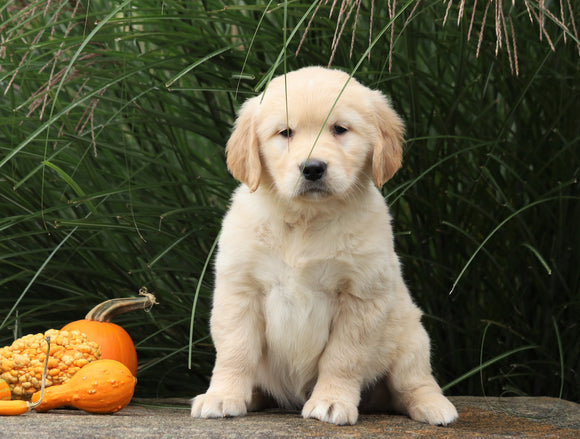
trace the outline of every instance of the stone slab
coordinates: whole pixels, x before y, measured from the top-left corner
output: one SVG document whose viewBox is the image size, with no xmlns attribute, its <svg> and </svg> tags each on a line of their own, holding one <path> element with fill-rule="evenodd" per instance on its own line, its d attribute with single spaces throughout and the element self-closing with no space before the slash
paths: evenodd
<svg viewBox="0 0 580 439">
<path fill-rule="evenodd" d="M 20 416 L 0 417 L 0 438 L 27 438 L 41 439 L 48 438 L 120 438 L 170 438 L 174 439 L 185 438 L 364 438 L 372 437 L 415 438 L 580 438 L 580 404 L 547 397 L 530 398 L 526 397 L 506 398 L 482 397 L 449 397 L 458 409 L 460 418 L 456 423 L 446 427 L 431 426 L 413 421 L 404 416 L 385 414 L 361 415 L 357 424 L 353 426 L 336 426 L 309 419 L 303 419 L 298 412 L 284 411 L 270 411 L 251 413 L 244 417 L 236 418 L 203 420 L 190 418 L 187 400 L 137 400 L 120 412 L 110 415 L 95 415 L 76 410 L 60 409 L 44 413 L 30 412 Z"/>
</svg>

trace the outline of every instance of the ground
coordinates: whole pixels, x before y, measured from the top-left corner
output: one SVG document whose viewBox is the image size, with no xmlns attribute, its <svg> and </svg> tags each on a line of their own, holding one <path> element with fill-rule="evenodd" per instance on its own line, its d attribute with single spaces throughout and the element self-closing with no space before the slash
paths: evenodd
<svg viewBox="0 0 580 439">
<path fill-rule="evenodd" d="M 174 439 L 199 437 L 208 438 L 353 438 L 381 437 L 398 438 L 553 438 L 580 438 L 580 405 L 555 398 L 541 397 L 533 398 L 449 397 L 459 410 L 459 421 L 447 427 L 430 426 L 413 421 L 403 416 L 382 414 L 372 415 L 361 415 L 357 424 L 353 426 L 336 426 L 309 419 L 303 419 L 298 412 L 272 411 L 253 413 L 241 418 L 200 420 L 190 418 L 188 400 L 136 400 L 119 412 L 112 415 L 95 415 L 76 410 L 59 409 L 44 413 L 29 412 L 21 416 L 4 417 L 0 418 L 0 430 L 4 438 L 84 438 L 170 438 Z"/>
</svg>

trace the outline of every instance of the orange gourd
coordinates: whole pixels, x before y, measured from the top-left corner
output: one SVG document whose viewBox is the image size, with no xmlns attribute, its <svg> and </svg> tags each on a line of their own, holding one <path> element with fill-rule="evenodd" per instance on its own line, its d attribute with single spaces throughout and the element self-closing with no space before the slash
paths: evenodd
<svg viewBox="0 0 580 439">
<path fill-rule="evenodd" d="M 148 309 L 157 303 L 154 295 L 147 292 L 145 288 L 141 288 L 139 297 L 111 299 L 96 306 L 86 315 L 85 319 L 69 323 L 61 329 L 71 331 L 76 330 L 85 334 L 89 340 L 96 342 L 101 348 L 102 354 L 101 358 L 115 360 L 123 363 L 135 376 L 137 371 L 137 354 L 133 341 L 125 329 L 111 321 L 115 316 L 138 309 Z"/>
<path fill-rule="evenodd" d="M 11 392 L 10 388 L 8 384 L 5 380 L 1 379 L 0 380 L 0 400 L 11 400 Z"/>
<path fill-rule="evenodd" d="M 92 362 L 81 368 L 70 380 L 63 384 L 50 387 L 46 389 L 41 402 L 34 409 L 41 412 L 64 406 L 71 406 L 92 413 L 114 413 L 128 405 L 133 395 L 136 379 L 128 368 L 123 364 L 115 360 L 107 359 Z M 36 403 L 40 398 L 40 392 L 36 392 L 32 397 L 32 401 Z"/>
<path fill-rule="evenodd" d="M 0 415 L 5 416 L 10 416 L 19 415 L 27 412 L 31 408 L 31 404 L 27 401 L 21 400 L 15 400 L 5 401 L 5 400 L 0 402 Z"/>
</svg>

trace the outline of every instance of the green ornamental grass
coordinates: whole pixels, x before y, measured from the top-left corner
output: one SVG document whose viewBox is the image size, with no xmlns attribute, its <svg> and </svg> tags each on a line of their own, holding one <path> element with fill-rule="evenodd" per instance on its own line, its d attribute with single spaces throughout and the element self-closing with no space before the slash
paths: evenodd
<svg viewBox="0 0 580 439">
<path fill-rule="evenodd" d="M 236 185 L 224 165 L 224 149 L 238 105 L 264 88 L 271 77 L 305 65 L 328 65 L 346 70 L 363 83 L 388 94 L 408 126 L 403 169 L 383 188 L 393 214 L 397 246 L 411 293 L 425 312 L 425 323 L 432 338 L 435 373 L 448 394 L 545 395 L 580 401 L 580 353 L 577 346 L 580 305 L 580 183 L 579 10 L 573 2 L 428 0 L 276 2 L 172 1 L 123 1 L 7 0 L 0 7 L 0 346 L 24 334 L 43 331 L 83 317 L 94 304 L 110 298 L 134 295 L 143 285 L 156 294 L 159 304 L 148 313 L 134 312 L 117 319 L 134 337 L 140 360 L 138 396 L 192 396 L 205 389 L 215 355 L 207 332 L 213 280 L 211 258 L 231 192 Z"/>
</svg>

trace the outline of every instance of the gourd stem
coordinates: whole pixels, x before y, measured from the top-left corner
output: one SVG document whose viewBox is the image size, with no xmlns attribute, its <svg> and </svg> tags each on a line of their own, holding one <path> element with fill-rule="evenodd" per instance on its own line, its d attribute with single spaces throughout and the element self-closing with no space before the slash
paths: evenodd
<svg viewBox="0 0 580 439">
<path fill-rule="evenodd" d="M 38 401 L 32 403 L 28 403 L 28 408 L 33 409 L 40 405 L 43 399 L 45 391 L 45 385 L 47 373 L 48 365 L 50 350 L 50 343 L 51 337 L 46 335 L 45 340 L 47 343 L 47 350 L 42 374 L 41 387 L 41 392 Z"/>
<path fill-rule="evenodd" d="M 109 322 L 118 315 L 126 313 L 135 310 L 141 309 L 148 310 L 157 303 L 155 296 L 147 291 L 147 287 L 142 287 L 139 291 L 140 297 L 120 298 L 111 299 L 101 303 L 88 312 L 84 320 L 89 320 L 101 322 Z"/>
</svg>

